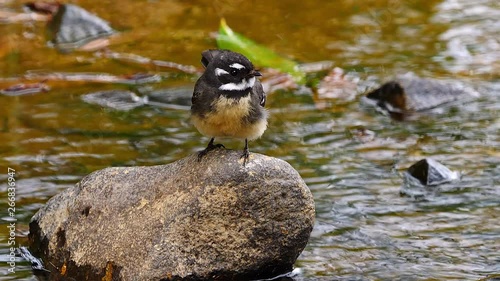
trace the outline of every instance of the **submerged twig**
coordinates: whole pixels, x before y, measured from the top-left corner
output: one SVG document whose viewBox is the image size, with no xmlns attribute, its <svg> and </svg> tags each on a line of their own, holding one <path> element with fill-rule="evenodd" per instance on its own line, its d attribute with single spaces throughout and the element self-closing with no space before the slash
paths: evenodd
<svg viewBox="0 0 500 281">
<path fill-rule="evenodd" d="M 158 82 L 161 80 L 161 76 L 156 74 L 138 73 L 130 75 L 117 76 L 115 75 L 104 73 L 81 73 L 59 72 L 37 72 L 33 71 L 25 74 L 24 78 L 31 80 L 60 81 L 86 82 L 109 83 L 134 84 L 143 84 L 147 83 Z"/>
<path fill-rule="evenodd" d="M 199 73 L 200 69 L 190 65 L 185 65 L 173 62 L 159 60 L 155 60 L 145 57 L 133 54 L 121 53 L 109 51 L 103 52 L 97 54 L 107 58 L 125 61 L 144 65 L 149 64 L 160 67 L 163 67 L 180 70 L 180 71 L 191 74 Z"/>
<path fill-rule="evenodd" d="M 52 16 L 31 12 L 27 13 L 23 13 L 11 12 L 3 10 L 0 10 L 0 23 L 11 23 L 22 22 L 39 21 L 46 22 L 50 20 Z"/>
</svg>

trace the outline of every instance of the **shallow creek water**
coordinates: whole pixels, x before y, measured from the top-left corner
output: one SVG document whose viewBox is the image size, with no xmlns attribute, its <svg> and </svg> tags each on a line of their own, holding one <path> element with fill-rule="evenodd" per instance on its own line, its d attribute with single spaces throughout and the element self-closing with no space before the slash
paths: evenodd
<svg viewBox="0 0 500 281">
<path fill-rule="evenodd" d="M 500 78 L 500 3 L 494 0 L 394 1 L 222 1 L 122 1 L 90 1 L 71 1 L 108 21 L 120 34 L 109 50 L 199 67 L 200 51 L 216 47 L 213 37 L 222 16 L 233 29 L 279 53 L 303 63 L 331 60 L 355 82 L 355 95 L 349 98 L 325 98 L 319 106 L 317 97 L 309 91 L 279 90 L 268 93 L 268 108 L 271 115 L 269 127 L 261 139 L 250 143 L 250 150 L 288 161 L 302 176 L 315 197 L 317 220 L 308 245 L 298 259 L 296 280 L 493 280 L 500 277 Z M 29 264 L 18 259 L 16 274 L 8 274 L 8 243 L 7 168 L 16 169 L 16 242 L 26 244 L 29 219 L 52 196 L 73 185 L 90 172 L 110 166 L 154 165 L 169 163 L 202 149 L 208 141 L 189 122 L 189 100 L 197 76 L 169 69 L 106 58 L 92 52 L 61 53 L 47 45 L 45 22 L 0 22 L 0 88 L 31 81 L 22 78 L 44 73 L 61 73 L 127 75 L 146 72 L 161 75 L 161 81 L 142 85 L 67 81 L 46 82 L 51 88 L 48 92 L 19 96 L 0 96 L 0 280 L 34 280 Z M 363 102 L 364 93 L 395 75 L 411 71 L 418 76 L 468 84 L 480 93 L 480 97 L 463 103 L 455 103 L 417 114 L 407 121 L 392 120 Z M 147 105 L 128 111 L 117 111 L 84 102 L 81 97 L 92 92 L 111 89 L 129 89 L 141 95 L 177 96 L 168 100 L 171 106 Z M 431 188 L 413 188 L 405 186 L 403 173 L 412 163 L 429 156 L 455 171 L 461 171 L 461 180 Z M 22 1 L 0 1 L 0 12 L 21 12 Z M 242 141 L 223 141 L 227 148 L 242 149 Z"/>
</svg>

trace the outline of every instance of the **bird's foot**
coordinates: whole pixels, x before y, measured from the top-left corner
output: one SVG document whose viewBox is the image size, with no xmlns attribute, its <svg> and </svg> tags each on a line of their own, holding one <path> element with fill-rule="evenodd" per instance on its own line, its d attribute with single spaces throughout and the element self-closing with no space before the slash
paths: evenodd
<svg viewBox="0 0 500 281">
<path fill-rule="evenodd" d="M 205 149 L 199 152 L 198 153 L 198 161 L 201 161 L 203 157 L 211 151 L 218 148 L 225 148 L 224 145 L 220 144 L 215 144 L 213 143 L 214 139 L 211 139 L 211 140 L 208 145 Z"/>
<path fill-rule="evenodd" d="M 247 164 L 249 159 L 250 153 L 248 149 L 249 148 L 245 148 L 243 151 L 243 152 L 240 159 L 243 158 L 243 166 L 246 166 L 246 162 Z"/>
</svg>

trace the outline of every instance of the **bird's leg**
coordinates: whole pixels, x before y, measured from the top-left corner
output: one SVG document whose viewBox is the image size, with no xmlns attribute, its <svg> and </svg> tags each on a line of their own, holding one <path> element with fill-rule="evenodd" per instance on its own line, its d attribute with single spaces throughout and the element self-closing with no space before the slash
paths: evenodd
<svg viewBox="0 0 500 281">
<path fill-rule="evenodd" d="M 209 142 L 207 147 L 203 150 L 198 153 L 198 161 L 202 161 L 200 160 L 209 152 L 217 148 L 225 148 L 224 145 L 220 144 L 214 144 L 214 138 L 211 138 L 210 142 Z"/>
<path fill-rule="evenodd" d="M 249 154 L 248 141 L 249 140 L 245 139 L 245 146 L 243 150 L 243 155 L 242 153 L 241 158 L 243 158 L 243 166 L 246 166 L 247 161 L 248 163 Z"/>
</svg>

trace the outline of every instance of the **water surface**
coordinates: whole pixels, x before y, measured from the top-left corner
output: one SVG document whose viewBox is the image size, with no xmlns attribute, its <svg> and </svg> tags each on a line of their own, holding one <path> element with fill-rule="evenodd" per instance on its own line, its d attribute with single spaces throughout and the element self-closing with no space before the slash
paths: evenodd
<svg viewBox="0 0 500 281">
<path fill-rule="evenodd" d="M 120 33 L 109 50 L 198 67 L 201 51 L 216 47 L 213 37 L 222 15 L 233 29 L 287 57 L 306 63 L 330 60 L 355 82 L 355 96 L 349 99 L 331 98 L 320 106 L 311 91 L 280 90 L 269 93 L 270 126 L 261 139 L 250 143 L 250 150 L 286 160 L 299 171 L 313 193 L 316 202 L 317 220 L 309 243 L 295 266 L 301 270 L 295 280 L 482 280 L 500 273 L 500 112 L 500 3 L 494 0 L 396 1 L 270 1 L 126 1 L 115 2 L 89 0 L 75 3 L 107 20 Z M 155 165 L 169 163 L 202 149 L 208 141 L 189 122 L 189 100 L 197 75 L 160 67 L 104 58 L 97 53 L 77 52 L 62 54 L 47 45 L 45 22 L 0 23 L 0 89 L 22 82 L 38 82 L 24 79 L 42 73 L 103 73 L 117 76 L 138 73 L 159 74 L 161 82 L 135 86 L 111 83 L 56 81 L 46 82 L 52 88 L 47 92 L 16 97 L 0 95 L 0 245 L 0 280 L 33 280 L 29 265 L 19 260 L 16 274 L 7 274 L 8 261 L 7 167 L 17 171 L 17 243 L 26 243 L 29 219 L 50 197 L 73 185 L 90 172 L 111 166 Z M 393 120 L 361 102 L 365 92 L 394 75 L 411 71 L 419 76 L 466 84 L 476 89 L 481 97 L 462 103 L 457 103 L 419 114 L 405 123 Z M 166 98 L 175 94 L 171 107 L 148 105 L 128 111 L 117 111 L 84 102 L 81 97 L 92 92 L 112 89 L 131 90 L 139 94 Z M 410 189 L 404 186 L 403 172 L 412 164 L 429 156 L 463 175 L 461 181 L 430 188 Z M 22 1 L 0 1 L 0 11 L 21 12 Z M 227 148 L 242 149 L 243 142 L 223 141 Z"/>
</svg>

